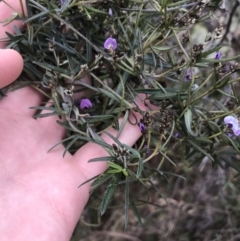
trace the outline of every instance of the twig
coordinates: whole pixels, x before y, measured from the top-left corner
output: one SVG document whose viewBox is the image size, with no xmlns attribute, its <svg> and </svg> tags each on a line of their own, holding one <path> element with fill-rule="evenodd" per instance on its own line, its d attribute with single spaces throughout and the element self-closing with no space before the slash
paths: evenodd
<svg viewBox="0 0 240 241">
<path fill-rule="evenodd" d="M 232 10 L 229 16 L 229 18 L 226 28 L 226 30 L 219 44 L 220 45 L 222 44 L 230 30 L 231 25 L 232 23 L 232 19 L 235 12 L 239 5 L 239 1 L 236 1 L 235 5 L 234 5 Z"/>
</svg>

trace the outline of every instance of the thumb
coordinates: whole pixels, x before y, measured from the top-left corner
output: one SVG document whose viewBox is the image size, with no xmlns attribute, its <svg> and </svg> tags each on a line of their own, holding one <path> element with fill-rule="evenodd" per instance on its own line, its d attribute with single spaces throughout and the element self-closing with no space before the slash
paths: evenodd
<svg viewBox="0 0 240 241">
<path fill-rule="evenodd" d="M 23 69 L 23 60 L 20 54 L 14 50 L 8 49 L 0 49 L 0 88 L 4 87 L 8 85 L 18 78 L 21 73 Z"/>
</svg>

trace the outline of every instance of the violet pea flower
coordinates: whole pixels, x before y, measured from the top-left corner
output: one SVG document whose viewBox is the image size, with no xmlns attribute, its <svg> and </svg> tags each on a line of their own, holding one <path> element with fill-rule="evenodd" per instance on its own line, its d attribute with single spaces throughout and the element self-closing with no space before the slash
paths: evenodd
<svg viewBox="0 0 240 241">
<path fill-rule="evenodd" d="M 222 52 L 218 51 L 215 56 L 215 59 L 218 60 L 221 58 L 221 53 Z"/>
<path fill-rule="evenodd" d="M 111 18 L 113 16 L 113 12 L 111 8 L 110 7 L 108 13 Z"/>
<path fill-rule="evenodd" d="M 236 117 L 232 116 L 227 116 L 224 118 L 224 122 L 228 127 L 230 129 L 233 131 L 234 135 L 238 136 L 240 135 L 240 131 L 238 119 Z"/>
<path fill-rule="evenodd" d="M 180 138 L 180 136 L 179 132 L 176 132 L 176 134 L 175 132 L 173 136 L 176 138 Z"/>
<path fill-rule="evenodd" d="M 187 83 L 191 78 L 191 70 L 192 69 L 188 68 L 186 73 L 185 80 Z"/>
<path fill-rule="evenodd" d="M 141 132 L 145 132 L 146 130 L 146 126 L 141 122 L 139 122 L 138 125 L 141 131 Z"/>
<path fill-rule="evenodd" d="M 117 40 L 113 38 L 109 37 L 111 38 L 106 39 L 106 41 L 104 43 L 104 48 L 108 49 L 109 50 L 115 50 L 117 47 Z"/>
<path fill-rule="evenodd" d="M 80 103 L 80 109 L 87 109 L 92 107 L 92 102 L 88 99 L 82 99 Z"/>
</svg>

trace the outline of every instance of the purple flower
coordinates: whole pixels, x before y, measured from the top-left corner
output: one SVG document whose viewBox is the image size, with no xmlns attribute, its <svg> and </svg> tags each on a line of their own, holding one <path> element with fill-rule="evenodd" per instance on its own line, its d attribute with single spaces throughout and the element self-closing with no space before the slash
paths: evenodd
<svg viewBox="0 0 240 241">
<path fill-rule="evenodd" d="M 187 83 L 191 78 L 191 70 L 192 69 L 188 68 L 186 73 L 185 80 Z"/>
<path fill-rule="evenodd" d="M 139 122 L 138 125 L 141 131 L 141 132 L 145 132 L 146 130 L 146 126 L 141 122 Z"/>
<path fill-rule="evenodd" d="M 177 131 L 173 136 L 176 138 L 180 138 L 180 135 Z"/>
<path fill-rule="evenodd" d="M 227 116 L 224 118 L 224 122 L 227 126 L 227 127 L 233 131 L 234 135 L 239 136 L 240 134 L 240 130 L 239 123 L 237 118 L 233 116 Z"/>
<path fill-rule="evenodd" d="M 115 50 L 117 47 L 117 43 L 116 39 L 110 37 L 110 38 L 107 39 L 104 43 L 104 48 L 108 49 L 109 50 L 113 50 L 111 49 Z"/>
<path fill-rule="evenodd" d="M 238 127 L 238 119 L 236 117 L 232 116 L 227 116 L 224 118 L 224 122 L 226 125 L 230 125 L 232 127 L 230 128 L 234 128 Z"/>
<path fill-rule="evenodd" d="M 59 0 L 61 1 L 61 5 L 65 4 L 66 0 Z"/>
<path fill-rule="evenodd" d="M 88 99 L 82 99 L 80 103 L 80 109 L 87 109 L 92 107 L 92 102 Z"/>
<path fill-rule="evenodd" d="M 108 14 L 112 17 L 113 16 L 113 12 L 111 8 L 109 8 Z"/>
<path fill-rule="evenodd" d="M 221 53 L 222 52 L 218 51 L 215 56 L 215 59 L 218 60 L 221 58 Z"/>
</svg>

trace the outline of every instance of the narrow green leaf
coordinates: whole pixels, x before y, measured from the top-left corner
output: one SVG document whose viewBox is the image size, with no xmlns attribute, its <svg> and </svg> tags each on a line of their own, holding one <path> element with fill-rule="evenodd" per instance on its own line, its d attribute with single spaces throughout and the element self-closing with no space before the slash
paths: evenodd
<svg viewBox="0 0 240 241">
<path fill-rule="evenodd" d="M 216 104 L 220 107 L 220 109 L 226 112 L 228 112 L 228 110 L 221 102 L 216 99 L 213 100 L 217 103 Z"/>
<path fill-rule="evenodd" d="M 69 150 L 69 149 L 78 139 L 77 135 L 76 137 L 73 138 L 68 144 L 65 148 L 65 150 L 63 154 L 63 158 Z"/>
<path fill-rule="evenodd" d="M 107 156 L 105 157 L 93 158 L 88 161 L 89 163 L 93 162 L 106 161 L 110 161 L 110 162 L 115 160 L 115 158 L 111 156 Z"/>
<path fill-rule="evenodd" d="M 141 176 L 143 168 L 143 160 L 144 159 L 140 158 L 138 164 L 137 173 L 136 177 L 137 175 L 137 179 L 138 178 Z"/>
<path fill-rule="evenodd" d="M 103 199 L 100 205 L 100 213 L 102 216 L 105 212 L 115 192 L 119 182 L 120 178 L 120 176 L 123 174 L 117 174 L 113 176 L 111 181 L 108 186 L 104 194 L 104 195 Z"/>
<path fill-rule="evenodd" d="M 120 74 L 119 76 L 120 80 L 116 88 L 115 87 L 115 92 L 119 95 L 121 96 L 122 95 L 122 91 L 124 87 L 129 76 L 129 73 L 125 72 L 124 72 L 122 76 Z M 109 103 L 109 105 L 112 105 L 114 101 L 115 100 L 110 100 Z"/>
<path fill-rule="evenodd" d="M 224 76 L 216 82 L 214 88 L 217 89 L 221 89 L 225 87 L 227 85 L 230 80 L 230 74 L 232 73 L 228 73 L 228 74 Z"/>
<path fill-rule="evenodd" d="M 114 175 L 105 172 L 102 174 L 98 175 L 98 176 L 93 182 L 91 185 L 92 188 L 95 189 L 104 183 L 112 177 Z"/>
<path fill-rule="evenodd" d="M 103 132 L 114 140 L 115 143 L 116 141 L 117 145 L 121 147 L 122 145 L 122 144 L 118 139 L 108 132 L 107 131 L 103 131 Z"/>
<path fill-rule="evenodd" d="M 188 98 L 187 94 L 183 93 L 162 93 L 162 94 L 160 93 L 158 94 L 156 94 L 149 97 L 148 99 L 156 100 L 171 99 L 177 99 L 181 98 L 179 99 L 184 100 Z"/>
<path fill-rule="evenodd" d="M 225 162 L 240 173 L 240 166 L 236 163 L 231 160 L 231 156 L 227 157 L 219 156 L 217 157 Z"/>
<path fill-rule="evenodd" d="M 198 135 L 198 131 L 196 129 L 196 132 L 193 132 L 192 129 L 191 124 L 192 126 L 192 112 L 189 108 L 185 113 L 184 115 L 185 123 L 187 130 L 191 136 L 192 135 L 194 137 L 196 137 Z"/>
<path fill-rule="evenodd" d="M 151 46 L 152 49 L 156 51 L 156 50 L 159 51 L 166 51 L 174 48 L 177 46 Z"/>
<path fill-rule="evenodd" d="M 80 58 L 83 61 L 87 61 L 85 57 L 84 57 L 78 52 L 73 48 L 67 44 L 67 43 L 64 39 L 64 37 L 62 37 L 63 43 L 62 45 L 60 42 L 55 41 L 51 39 L 45 39 L 47 40 L 56 46 L 60 47 L 62 49 L 60 50 L 65 50 L 65 52 L 69 54 L 73 54 Z"/>
<path fill-rule="evenodd" d="M 221 130 L 218 125 L 214 122 L 213 121 L 209 121 L 207 122 L 210 128 L 216 133 L 221 131 Z"/>
<path fill-rule="evenodd" d="M 134 213 L 137 218 L 140 225 L 143 226 L 143 224 L 141 218 L 141 217 L 137 208 L 134 201 L 131 201 L 130 203 L 131 209 L 132 209 Z"/>
<path fill-rule="evenodd" d="M 84 7 L 89 10 L 91 10 L 88 12 L 92 11 L 93 12 L 100 13 L 105 15 L 108 14 L 104 11 L 102 11 L 98 9 L 94 8 L 89 5 L 85 5 Z"/>
<path fill-rule="evenodd" d="M 237 99 L 235 96 L 235 95 L 233 92 L 234 96 L 223 91 L 219 89 L 216 89 L 216 91 L 217 91 L 223 95 L 224 96 L 226 96 L 230 98 Z"/>
<path fill-rule="evenodd" d="M 206 57 L 211 54 L 218 51 L 222 46 L 217 46 L 213 48 L 212 48 L 209 50 L 201 53 L 199 57 L 199 58 L 203 58 Z"/>
<path fill-rule="evenodd" d="M 169 51 L 168 50 L 167 55 L 169 60 L 172 66 L 174 66 L 173 58 L 172 57 Z"/>
<path fill-rule="evenodd" d="M 127 177 L 128 177 L 128 173 L 126 169 L 124 169 L 126 168 L 122 169 L 122 173 Z"/>
<path fill-rule="evenodd" d="M 214 158 L 208 153 L 195 143 L 192 141 L 188 139 L 187 142 L 189 142 L 191 144 L 193 148 L 199 151 L 205 156 L 210 157 L 208 158 L 212 160 L 213 162 L 214 160 Z"/>
<path fill-rule="evenodd" d="M 93 86 L 83 82 L 79 82 L 78 84 L 88 88 L 89 89 L 93 90 L 97 92 L 98 91 L 96 87 L 95 89 Z"/>
<path fill-rule="evenodd" d="M 119 130 L 116 137 L 118 139 L 122 132 L 128 120 L 129 115 L 129 111 L 127 110 L 125 113 L 124 117 L 121 124 L 119 128 Z"/>
<path fill-rule="evenodd" d="M 25 24 L 32 21 L 36 19 L 44 16 L 48 14 L 49 12 L 49 10 L 44 10 L 46 11 L 41 11 L 41 12 L 28 18 L 24 21 L 24 25 Z"/>
<path fill-rule="evenodd" d="M 112 174 L 114 174 L 122 172 L 122 170 L 113 169 L 109 169 L 108 168 L 107 173 Z"/>
<path fill-rule="evenodd" d="M 238 59 L 240 58 L 240 55 L 236 55 L 238 56 L 235 56 L 227 58 L 223 58 L 216 60 L 218 59 L 209 59 L 203 58 L 202 57 L 201 62 L 216 63 L 228 62 L 233 60 Z"/>
<path fill-rule="evenodd" d="M 65 142 L 74 138 L 75 138 L 76 135 L 73 135 L 69 137 L 62 140 L 50 148 L 47 152 L 49 152 L 57 146 L 64 143 Z"/>
<path fill-rule="evenodd" d="M 99 174 L 89 179 L 78 186 L 78 188 L 79 188 L 85 184 L 92 181 L 93 180 L 97 178 L 101 175 L 103 174 Z"/>
<path fill-rule="evenodd" d="M 175 7 L 181 5 L 185 5 L 183 4 L 189 2 L 189 0 L 182 0 L 172 3 L 167 3 L 167 7 Z"/>
<path fill-rule="evenodd" d="M 32 45 L 33 43 L 33 36 L 34 30 L 33 26 L 28 26 L 28 39 L 29 45 Z"/>
<path fill-rule="evenodd" d="M 77 134 L 78 138 L 79 139 L 83 141 L 90 142 L 92 142 L 100 145 L 104 148 L 108 149 L 112 149 L 112 146 L 102 141 L 98 140 L 94 140 L 88 137 L 82 136 L 79 134 Z M 66 141 L 70 140 L 76 136 L 77 135 L 72 135 L 72 136 L 61 141 L 56 144 L 47 151 L 49 152 L 54 148 L 60 144 L 61 144 Z"/>
<path fill-rule="evenodd" d="M 168 202 L 166 198 L 165 197 L 156 186 L 157 185 L 153 184 L 154 183 L 150 180 L 148 180 L 148 181 L 155 190 L 166 202 L 168 205 Z"/>
<path fill-rule="evenodd" d="M 109 98 L 114 100 L 119 103 L 121 103 L 121 99 L 117 98 L 119 97 L 115 95 L 111 92 L 110 92 L 107 90 L 101 88 L 97 88 L 100 93 L 104 94 L 104 95 L 109 97 Z"/>
<path fill-rule="evenodd" d="M 21 30 L 19 29 L 17 25 L 14 25 L 13 30 L 14 28 L 15 35 L 21 36 L 22 34 Z"/>
<path fill-rule="evenodd" d="M 87 62 L 90 62 L 92 57 L 92 52 L 93 54 L 92 50 L 92 46 L 87 42 L 86 43 L 86 52 Z M 91 36 L 90 32 L 91 32 L 89 28 L 87 28 L 86 35 L 86 36 L 91 42 Z"/>
<path fill-rule="evenodd" d="M 41 67 L 46 70 L 54 71 L 65 74 L 65 75 L 70 76 L 71 74 L 68 70 L 55 66 L 50 64 L 38 62 L 37 61 L 33 61 L 31 62 L 35 64 L 40 67 Z M 34 52 L 33 56 L 35 54 Z"/>
<path fill-rule="evenodd" d="M 175 176 L 184 180 L 186 180 L 186 178 L 180 175 L 174 173 L 168 172 L 163 171 L 164 176 L 166 174 L 170 175 Z"/>
<path fill-rule="evenodd" d="M 165 158 L 167 160 L 172 164 L 175 166 L 177 165 L 163 152 L 162 152 L 161 148 L 159 151 Z"/>
<path fill-rule="evenodd" d="M 57 116 L 60 114 L 56 112 L 51 112 L 53 113 L 49 113 L 41 114 L 42 113 L 34 115 L 34 119 L 43 118 L 53 116 Z"/>
<path fill-rule="evenodd" d="M 126 231 L 128 223 L 128 218 L 129 202 L 129 180 L 128 176 L 126 176 L 125 183 L 125 206 L 124 211 L 125 209 L 125 226 L 124 228 Z"/>
<path fill-rule="evenodd" d="M 142 178 L 137 178 L 136 174 L 129 169 L 128 168 L 128 173 L 129 175 L 132 179 L 137 181 L 142 184 L 146 192 L 147 196 L 147 200 L 151 199 L 150 198 L 150 194 L 148 188 L 145 184 L 141 179 Z"/>
<path fill-rule="evenodd" d="M 195 137 L 194 140 L 197 141 L 211 144 L 213 142 L 210 140 L 206 137 Z"/>
<path fill-rule="evenodd" d="M 123 25 L 121 20 L 119 19 L 121 18 L 117 18 L 118 24 L 118 25 L 121 29 L 123 33 L 123 34 L 122 38 L 123 36 L 131 49 L 132 56 L 134 54 L 132 44 L 131 46 L 131 42 L 127 33 L 126 29 Z"/>
<path fill-rule="evenodd" d="M 108 166 L 118 170 L 122 171 L 123 168 L 117 164 L 116 164 L 112 162 L 107 162 Z"/>
<path fill-rule="evenodd" d="M 227 140 L 228 141 L 227 144 L 229 144 L 230 143 L 235 150 L 239 153 L 240 153 L 240 151 L 233 140 L 231 140 L 233 139 L 224 133 L 222 133 L 223 139 L 225 139 L 225 142 Z"/>
</svg>

